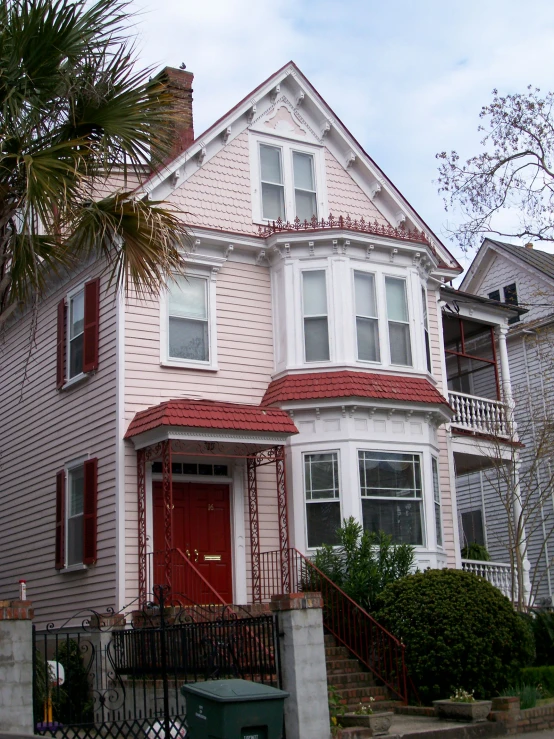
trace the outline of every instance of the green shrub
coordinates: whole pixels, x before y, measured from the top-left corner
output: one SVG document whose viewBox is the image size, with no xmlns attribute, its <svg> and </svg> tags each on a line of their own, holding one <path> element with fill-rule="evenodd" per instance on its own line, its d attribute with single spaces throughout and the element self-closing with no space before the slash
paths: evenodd
<svg viewBox="0 0 554 739">
<path fill-rule="evenodd" d="M 554 696 L 554 666 L 534 666 L 521 669 L 520 678 L 522 682 L 535 686 L 535 687 L 540 686 L 543 695 Z"/>
<path fill-rule="evenodd" d="M 554 665 L 554 612 L 536 611 L 532 615 L 532 626 L 535 638 L 536 652 L 535 664 L 539 666 L 550 665 Z"/>
<path fill-rule="evenodd" d="M 516 613 L 508 599 L 489 583 L 475 575 L 458 570 L 444 569 L 410 575 L 386 587 L 380 597 L 376 617 L 381 624 L 406 644 L 406 656 L 408 671 L 423 701 L 428 703 L 435 699 L 449 697 L 455 686 L 463 686 L 465 690 L 474 691 L 476 698 L 491 697 L 519 678 L 519 669 L 532 661 L 534 647 L 531 629 Z"/>
<path fill-rule="evenodd" d="M 467 559 L 481 561 L 490 561 L 490 556 L 485 546 L 473 542 L 464 547 L 461 551 L 462 558 Z"/>
<path fill-rule="evenodd" d="M 519 683 L 504 690 L 499 694 L 503 696 L 514 696 L 520 698 L 520 709 L 526 709 L 533 708 L 537 705 L 537 701 L 543 696 L 542 691 L 536 685 Z"/>
<path fill-rule="evenodd" d="M 381 531 L 377 533 L 365 531 L 360 523 L 351 517 L 344 520 L 342 527 L 337 530 L 339 547 L 327 545 L 318 550 L 313 560 L 314 564 L 356 602 L 368 611 L 373 610 L 376 598 L 387 585 L 407 575 L 414 564 L 414 548 L 408 544 L 393 545 L 392 537 Z"/>
</svg>

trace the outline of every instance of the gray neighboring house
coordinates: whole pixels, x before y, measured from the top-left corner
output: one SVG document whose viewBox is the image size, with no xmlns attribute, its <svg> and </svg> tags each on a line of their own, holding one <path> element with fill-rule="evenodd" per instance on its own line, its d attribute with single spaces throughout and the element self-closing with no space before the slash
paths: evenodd
<svg viewBox="0 0 554 739">
<path fill-rule="evenodd" d="M 554 256 L 529 245 L 520 246 L 486 238 L 461 283 L 460 289 L 491 299 L 523 307 L 527 312 L 512 320 L 507 337 L 510 373 L 515 403 L 515 418 L 521 443 L 521 475 L 523 493 L 534 488 L 534 519 L 527 528 L 527 556 L 530 564 L 531 602 L 537 605 L 552 605 L 554 590 L 554 500 L 551 483 L 553 471 L 548 461 L 533 462 L 537 457 L 536 449 L 544 438 L 543 427 L 552 428 L 551 420 L 554 414 Z M 473 541 L 486 545 L 494 562 L 509 562 L 506 544 L 506 513 L 491 481 L 491 470 L 481 471 L 457 477 L 457 501 L 461 545 Z M 530 468 L 537 471 L 536 476 L 529 474 Z M 527 483 L 532 477 L 537 481 L 531 485 Z M 478 394 L 469 388 L 463 391 Z M 540 486 L 542 494 L 535 490 Z"/>
</svg>

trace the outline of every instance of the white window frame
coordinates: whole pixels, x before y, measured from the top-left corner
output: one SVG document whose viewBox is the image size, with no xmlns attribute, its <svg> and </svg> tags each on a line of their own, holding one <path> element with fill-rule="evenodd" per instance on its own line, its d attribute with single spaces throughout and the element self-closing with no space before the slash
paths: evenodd
<svg viewBox="0 0 554 739">
<path fill-rule="evenodd" d="M 216 299 L 216 285 L 211 266 L 203 267 L 199 265 L 187 266 L 184 274 L 185 278 L 189 276 L 206 280 L 209 360 L 205 361 L 170 357 L 169 352 L 169 297 L 167 285 L 160 293 L 160 365 L 170 367 L 214 371 L 218 371 L 217 342 Z"/>
<path fill-rule="evenodd" d="M 70 367 L 70 347 L 71 343 L 70 334 L 71 308 L 71 302 L 79 293 L 83 292 L 83 304 L 84 302 L 84 295 L 85 285 L 89 278 L 87 278 L 74 287 L 66 294 L 65 301 L 66 308 L 65 327 L 65 352 L 66 380 L 63 387 L 64 389 L 74 384 L 79 382 L 89 375 L 81 371 L 72 377 L 69 377 Z M 83 327 L 83 335 L 84 333 L 84 325 Z"/>
<path fill-rule="evenodd" d="M 64 525 L 64 567 L 59 573 L 87 570 L 89 566 L 81 562 L 72 564 L 72 565 L 67 564 L 69 559 L 68 555 L 69 551 L 69 516 L 70 496 L 71 492 L 70 487 L 70 475 L 72 471 L 80 468 L 84 468 L 84 464 L 90 457 L 86 455 L 66 463 L 64 467 L 65 483 L 64 516 L 63 527 Z M 83 527 L 82 544 L 84 548 L 84 529 Z M 81 561 L 83 557 L 83 552 L 81 552 Z M 84 520 L 84 509 L 83 511 L 83 522 Z"/>
<path fill-rule="evenodd" d="M 281 159 L 283 170 L 283 175 L 285 210 L 285 221 L 293 222 L 296 215 L 294 174 L 293 165 L 293 152 L 311 155 L 313 158 L 314 180 L 316 191 L 317 216 L 319 220 L 328 215 L 327 195 L 325 179 L 325 160 L 324 147 L 303 142 L 283 139 L 269 134 L 262 134 L 251 132 L 249 143 L 251 170 L 251 187 L 253 218 L 254 223 L 263 224 L 270 224 L 274 219 L 263 219 L 261 176 L 260 144 L 281 148 Z"/>
<path fill-rule="evenodd" d="M 341 459 L 340 450 L 336 448 L 333 449 L 312 449 L 301 452 L 302 478 L 302 497 L 304 524 L 304 536 L 306 551 L 314 551 L 318 549 L 318 546 L 309 547 L 308 539 L 307 510 L 308 500 L 306 496 L 306 485 L 305 462 L 305 457 L 325 454 L 336 454 L 337 464 L 338 498 L 318 499 L 316 500 L 321 503 L 330 502 L 339 502 L 339 526 L 341 526 L 343 521 L 343 507 L 342 482 Z"/>
<path fill-rule="evenodd" d="M 383 293 L 386 321 L 386 340 L 388 362 L 391 367 L 402 369 L 417 369 L 417 356 L 418 358 L 417 346 L 414 342 L 414 338 L 412 324 L 414 312 L 414 308 L 410 299 L 410 282 L 409 275 L 403 275 L 383 273 L 382 280 Z M 386 278 L 404 281 L 404 292 L 406 300 L 407 318 L 406 322 L 396 321 L 389 319 L 386 295 Z M 392 362 L 389 323 L 399 323 L 408 327 L 408 334 L 410 345 L 410 352 L 411 364 L 398 364 Z"/>
<path fill-rule="evenodd" d="M 383 322 L 381 312 L 378 307 L 382 304 L 381 286 L 382 278 L 381 274 L 372 270 L 361 269 L 354 262 L 351 267 L 351 289 L 353 313 L 354 346 L 355 356 L 355 361 L 363 365 L 368 365 L 381 366 L 383 363 L 383 356 L 388 356 L 383 354 Z M 373 319 L 377 321 L 377 339 L 379 354 L 379 359 L 373 360 L 359 359 L 357 328 L 356 293 L 355 276 L 356 272 L 366 275 L 372 275 L 374 282 L 376 309 L 377 307 L 377 316 Z"/>
<path fill-rule="evenodd" d="M 431 454 L 431 485 L 433 492 L 433 520 L 435 523 L 435 540 L 438 548 L 444 549 L 444 530 L 442 516 L 442 507 L 440 481 L 440 471 L 439 458 L 435 454 Z M 436 481 L 437 485 L 435 490 L 435 469 L 436 471 Z M 441 541 L 439 543 L 439 533 Z M 437 510 L 438 512 L 438 522 L 437 519 Z M 438 527 L 438 525 L 440 528 L 440 533 Z"/>
<path fill-rule="evenodd" d="M 433 357 L 431 343 L 431 339 L 429 327 L 429 312 L 428 293 L 425 285 L 421 283 L 422 309 L 422 321 L 424 341 L 424 361 L 427 372 L 431 375 L 433 374 Z"/>
<path fill-rule="evenodd" d="M 299 273 L 300 277 L 299 281 L 300 285 L 300 302 L 301 336 L 302 348 L 301 350 L 302 364 L 307 366 L 328 365 L 333 361 L 333 349 L 332 330 L 334 330 L 334 325 L 331 321 L 332 288 L 331 273 L 326 266 L 318 267 L 314 266 L 309 269 L 300 269 Z M 323 272 L 325 276 L 325 281 L 327 312 L 326 317 L 327 321 L 329 360 L 306 360 L 306 354 L 305 327 L 305 318 L 311 318 L 324 317 L 323 314 L 320 316 L 305 316 L 304 309 L 304 272 Z"/>
<path fill-rule="evenodd" d="M 408 449 L 401 449 L 379 448 L 379 446 L 371 448 L 365 446 L 356 448 L 356 459 L 358 483 L 358 493 L 360 504 L 360 521 L 363 527 L 363 508 L 362 503 L 364 499 L 371 500 L 382 500 L 391 501 L 397 499 L 390 496 L 362 496 L 362 481 L 360 473 L 360 453 L 391 454 L 408 454 L 419 458 L 419 465 L 421 484 L 421 497 L 401 498 L 399 500 L 414 501 L 418 501 L 420 505 L 422 539 L 422 543 L 412 545 L 417 551 L 426 550 L 427 548 L 428 535 L 426 522 L 427 518 L 426 507 L 427 503 L 426 488 L 426 453 L 422 451 L 412 451 Z"/>
</svg>

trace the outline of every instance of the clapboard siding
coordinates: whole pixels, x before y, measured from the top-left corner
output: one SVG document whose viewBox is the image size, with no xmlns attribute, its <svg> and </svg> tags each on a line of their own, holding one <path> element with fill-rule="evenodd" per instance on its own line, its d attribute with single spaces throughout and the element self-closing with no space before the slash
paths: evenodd
<svg viewBox="0 0 554 739">
<path fill-rule="evenodd" d="M 115 605 L 115 448 L 116 307 L 113 296 L 106 294 L 107 277 L 102 277 L 101 288 L 98 372 L 68 390 L 56 391 L 57 303 L 76 285 L 101 273 L 101 264 L 96 264 L 83 269 L 57 288 L 53 288 L 38 309 L 36 328 L 31 341 L 31 312 L 13 322 L 4 332 L 0 346 L 0 385 L 3 391 L 0 480 L 0 539 L 2 543 L 2 566 L 0 570 L 0 599 L 17 596 L 19 578 L 27 579 L 29 597 L 33 600 L 39 624 L 51 619 L 59 623 L 84 606 L 102 609 Z M 85 572 L 59 573 L 54 569 L 55 520 L 55 475 L 67 462 L 86 455 L 98 458 L 98 561 Z"/>
</svg>

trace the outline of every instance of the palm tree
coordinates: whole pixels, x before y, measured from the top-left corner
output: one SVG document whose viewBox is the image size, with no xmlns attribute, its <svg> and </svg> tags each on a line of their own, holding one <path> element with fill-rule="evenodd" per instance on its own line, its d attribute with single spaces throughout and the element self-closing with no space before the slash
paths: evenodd
<svg viewBox="0 0 554 739">
<path fill-rule="evenodd" d="M 182 244 L 187 232 L 177 212 L 144 198 L 136 188 L 155 168 L 162 165 L 169 150 L 173 100 L 159 77 L 151 79 L 151 70 L 135 71 L 136 57 L 133 40 L 128 36 L 129 16 L 125 0 L 97 0 L 92 6 L 83 0 L 0 0 L 0 327 L 22 303 L 37 302 L 51 275 L 84 260 L 104 256 L 110 273 L 110 282 L 126 289 L 131 285 L 140 292 L 154 291 L 173 271 L 183 271 Z M 105 182 L 116 179 L 130 183 L 117 189 Z"/>
</svg>

